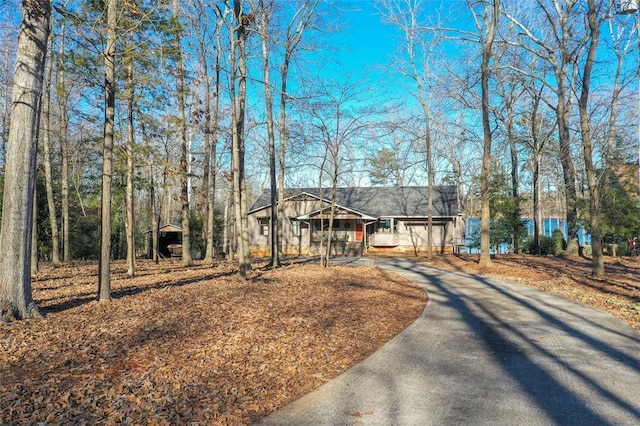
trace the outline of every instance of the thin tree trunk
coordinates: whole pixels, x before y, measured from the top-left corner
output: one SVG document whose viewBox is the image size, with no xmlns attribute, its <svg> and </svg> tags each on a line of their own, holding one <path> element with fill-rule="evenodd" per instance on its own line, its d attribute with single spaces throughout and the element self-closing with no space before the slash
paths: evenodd
<svg viewBox="0 0 640 426">
<path fill-rule="evenodd" d="M 519 186 L 519 170 L 518 149 L 516 145 L 517 137 L 515 133 L 514 124 L 515 119 L 514 116 L 513 105 L 515 98 L 512 91 L 511 96 L 509 96 L 509 101 L 506 107 L 507 111 L 506 125 L 507 129 L 507 137 L 509 142 L 511 165 L 511 174 L 512 194 L 515 204 L 512 213 L 512 218 L 517 218 L 519 221 L 513 221 L 513 228 L 512 228 L 514 251 L 519 254 L 522 252 L 522 245 L 519 240 L 521 234 L 519 226 L 521 216 Z"/>
<path fill-rule="evenodd" d="M 205 259 L 213 262 L 215 254 L 214 243 L 215 196 L 216 188 L 217 164 L 217 144 L 219 120 L 219 103 L 221 71 L 222 51 L 222 31 L 223 19 L 220 15 L 216 28 L 216 51 L 215 74 L 213 100 L 213 112 L 210 111 L 211 106 L 209 100 L 209 87 L 207 87 L 207 99 L 206 104 L 207 112 L 205 125 L 208 133 L 206 147 L 209 159 L 208 164 L 210 163 L 209 172 L 209 181 L 206 188 L 207 198 L 207 227 L 206 231 L 207 237 L 206 242 Z M 207 86 L 209 84 L 207 75 Z"/>
<path fill-rule="evenodd" d="M 278 178 L 278 209 L 277 214 L 280 221 L 278 228 L 278 247 L 279 255 L 283 255 L 285 250 L 283 230 L 285 226 L 285 222 L 286 218 L 284 212 L 285 184 L 286 156 L 286 150 L 288 137 L 287 120 L 287 101 L 288 97 L 287 90 L 287 85 L 290 57 L 290 53 L 287 49 L 285 53 L 285 57 L 281 66 L 281 82 L 280 105 L 279 128 L 279 140 L 278 155 L 279 159 Z"/>
<path fill-rule="evenodd" d="M 541 255 L 540 244 L 540 237 L 544 233 L 542 209 L 541 207 L 542 193 L 542 187 L 540 178 L 542 167 L 542 161 L 543 149 L 545 141 L 540 139 L 537 131 L 538 113 L 543 88 L 541 87 L 540 92 L 536 92 L 534 100 L 534 105 L 532 115 L 532 148 L 534 160 L 533 187 L 534 237 L 534 242 L 535 250 L 537 255 Z"/>
<path fill-rule="evenodd" d="M 232 227 L 230 215 L 229 213 L 231 200 L 233 199 L 233 189 L 229 187 L 229 193 L 227 199 L 225 200 L 224 215 L 223 247 L 223 251 L 226 255 L 226 259 L 231 262 L 234 261 L 234 257 L 232 244 L 230 241 L 230 236 Z"/>
<path fill-rule="evenodd" d="M 176 87 L 178 103 L 178 116 L 180 136 L 180 171 L 181 193 L 182 241 L 182 266 L 189 266 L 193 264 L 193 260 L 191 254 L 189 192 L 188 179 L 188 164 L 187 133 L 185 110 L 184 67 L 182 58 L 181 35 L 182 28 L 179 22 L 179 0 L 173 0 L 173 12 L 176 23 L 175 33 L 176 63 L 177 74 L 176 79 Z"/>
<path fill-rule="evenodd" d="M 205 99 L 204 102 L 204 152 L 205 150 L 204 160 L 202 182 L 202 188 L 201 190 L 204 195 L 204 202 L 205 208 L 201 233 L 202 245 L 205 249 L 202 259 L 212 261 L 213 251 L 209 244 L 212 240 L 210 237 L 209 227 L 210 221 L 210 210 L 212 206 L 210 198 L 210 179 L 215 179 L 211 174 L 211 100 L 211 85 L 209 75 L 206 50 L 202 41 L 199 45 L 201 66 L 203 70 L 204 90 Z"/>
<path fill-rule="evenodd" d="M 570 109 L 567 104 L 565 84 L 559 81 L 558 88 L 558 98 L 557 113 L 559 133 L 560 160 L 563 171 L 563 176 L 565 188 L 566 211 L 568 229 L 567 240 L 567 254 L 574 255 L 578 254 L 578 228 L 577 195 L 575 169 L 571 152 L 571 141 L 569 123 Z"/>
<path fill-rule="evenodd" d="M 104 51 L 105 67 L 105 110 L 103 152 L 102 188 L 101 211 L 101 233 L 98 300 L 103 301 L 111 301 L 110 265 L 111 245 L 111 201 L 113 165 L 114 122 L 115 112 L 115 62 L 116 58 L 117 24 L 116 16 L 117 6 L 117 0 L 107 0 L 107 40 Z"/>
<path fill-rule="evenodd" d="M 247 75 L 246 52 L 246 16 L 242 13 L 240 0 L 233 0 L 234 12 L 236 19 L 235 40 L 232 40 L 231 46 L 232 68 L 234 72 L 230 93 L 232 104 L 232 132 L 233 144 L 232 151 L 234 198 L 238 248 L 239 275 L 245 280 L 251 268 L 248 240 L 246 209 L 246 183 L 244 165 L 245 144 L 244 139 L 244 129 L 246 94 L 246 79 Z M 235 90 L 236 80 L 238 85 L 237 96 Z M 235 70 L 236 62 L 237 55 L 237 70 Z"/>
<path fill-rule="evenodd" d="M 535 254 L 540 255 L 540 237 L 543 232 L 543 221 L 541 205 L 541 190 L 540 173 L 542 165 L 542 157 L 539 153 L 535 153 L 534 158 L 533 189 L 534 235 L 533 233 L 534 240 Z"/>
<path fill-rule="evenodd" d="M 273 102 L 271 90 L 268 38 L 269 18 L 270 10 L 263 10 L 260 25 L 260 34 L 262 51 L 263 71 L 263 83 L 265 99 L 267 132 L 269 157 L 270 199 L 271 204 L 270 209 L 270 214 L 269 231 L 271 256 L 270 267 L 275 268 L 280 266 L 279 248 L 280 246 L 278 238 L 280 234 L 278 216 L 278 198 L 277 194 L 276 165 L 275 132 L 273 114 Z"/>
<path fill-rule="evenodd" d="M 284 244 L 284 228 L 288 225 L 286 216 L 284 210 L 285 186 L 286 160 L 286 151 L 289 133 L 287 126 L 287 107 L 289 96 L 287 91 L 289 68 L 292 57 L 299 47 L 303 34 L 311 21 L 316 7 L 321 0 L 306 0 L 294 15 L 287 29 L 283 61 L 280 67 L 281 82 L 280 99 L 279 134 L 278 159 L 279 159 L 278 176 L 278 208 L 277 213 L 280 223 L 277 229 L 278 234 L 277 238 L 278 246 L 279 256 L 281 259 L 285 251 Z M 297 17 L 300 17 L 297 25 L 294 25 Z"/>
<path fill-rule="evenodd" d="M 70 250 L 71 246 L 70 241 L 70 221 L 69 178 L 69 164 L 68 141 L 68 94 L 66 88 L 65 39 L 66 20 L 62 19 L 62 33 L 59 51 L 58 69 L 60 112 L 60 142 L 61 158 L 62 162 L 61 167 L 61 202 L 62 224 L 63 250 L 63 261 L 66 263 L 70 262 L 71 257 Z"/>
<path fill-rule="evenodd" d="M 155 264 L 159 263 L 158 239 L 159 225 L 159 220 L 157 204 L 155 193 L 155 184 L 153 174 L 153 166 L 150 166 L 150 187 L 150 195 L 151 213 L 152 217 L 151 224 L 152 228 L 151 233 L 152 242 L 151 240 L 152 250 L 152 259 Z"/>
<path fill-rule="evenodd" d="M 30 270 L 32 243 L 32 228 L 37 146 L 38 122 L 50 25 L 51 5 L 50 0 L 24 0 L 22 22 L 19 36 L 12 99 L 11 125 L 9 131 L 7 144 L 2 221 L 0 232 L 0 249 L 2 253 L 0 260 L 0 321 L 37 317 L 41 315 L 32 299 L 32 294 Z"/>
<path fill-rule="evenodd" d="M 48 49 L 49 53 L 46 66 L 44 91 L 43 95 L 41 119 L 41 134 L 40 139 L 42 143 L 43 159 L 45 176 L 45 187 L 51 232 L 52 255 L 51 259 L 53 267 L 61 264 L 60 253 L 59 231 L 54 199 L 51 160 L 50 128 L 51 118 L 50 110 L 52 69 L 51 58 L 52 37 L 50 37 Z"/>
<path fill-rule="evenodd" d="M 126 57 L 127 86 L 126 94 L 127 112 L 127 173 L 126 196 L 126 224 L 125 228 L 127 245 L 127 277 L 135 277 L 136 269 L 135 225 L 134 186 L 135 161 L 134 112 L 135 85 L 134 78 L 134 62 L 132 53 L 128 53 Z"/>
<path fill-rule="evenodd" d="M 490 267 L 492 263 L 490 255 L 490 204 L 489 179 L 491 158 L 492 138 L 490 122 L 489 82 L 490 74 L 490 62 L 493 44 L 497 30 L 498 20 L 500 9 L 500 0 L 493 0 L 491 3 L 492 12 L 491 10 L 489 20 L 486 20 L 486 37 L 482 42 L 481 83 L 482 108 L 483 144 L 483 149 L 481 175 L 481 251 L 479 265 L 483 267 Z M 485 8 L 490 6 L 485 5 Z"/>
<path fill-rule="evenodd" d="M 37 180 L 34 186 L 33 203 L 32 210 L 33 208 L 32 217 L 32 231 L 31 236 L 32 240 L 31 245 L 31 263 L 30 272 L 32 276 L 38 273 L 39 268 L 38 261 L 38 245 L 37 243 L 38 239 L 38 235 L 37 231 L 38 227 L 38 218 L 37 211 L 38 213 L 37 202 Z"/>
<path fill-rule="evenodd" d="M 588 8 L 587 18 L 588 22 L 590 39 L 587 56 L 582 75 L 582 88 L 578 104 L 579 108 L 580 124 L 586 175 L 589 189 L 590 231 L 592 238 L 592 254 L 593 258 L 592 275 L 600 277 L 605 275 L 602 247 L 600 215 L 600 194 L 593 157 L 593 149 L 592 145 L 590 119 L 588 107 L 592 71 L 595 60 L 600 34 L 599 24 L 596 14 L 595 0 L 587 0 Z"/>
</svg>

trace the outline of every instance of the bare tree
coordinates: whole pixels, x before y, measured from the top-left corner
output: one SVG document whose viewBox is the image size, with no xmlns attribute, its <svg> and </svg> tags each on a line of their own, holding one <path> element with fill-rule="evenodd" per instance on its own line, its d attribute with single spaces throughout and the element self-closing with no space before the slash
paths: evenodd
<svg viewBox="0 0 640 426">
<path fill-rule="evenodd" d="M 61 211 L 62 227 L 63 261 L 66 263 L 70 261 L 71 255 L 70 226 L 70 210 L 69 175 L 69 133 L 68 128 L 69 124 L 68 103 L 68 99 L 69 93 L 67 89 L 65 56 L 66 54 L 66 16 L 62 15 L 62 21 L 57 64 L 58 67 L 57 74 L 58 83 L 56 92 L 59 99 L 59 113 L 60 127 L 58 136 L 59 140 L 61 159 Z"/>
<path fill-rule="evenodd" d="M 202 192 L 205 196 L 206 204 L 202 233 L 205 250 L 204 259 L 212 262 L 214 258 L 214 218 L 217 169 L 217 151 L 220 121 L 220 94 L 223 53 L 222 46 L 223 26 L 226 18 L 218 4 L 209 8 L 205 1 L 199 0 L 195 3 L 197 16 L 193 17 L 194 26 L 197 33 L 197 50 L 203 79 L 204 99 L 201 113 L 204 117 L 203 125 L 204 129 L 204 145 L 205 151 L 202 184 Z M 209 62 L 210 46 L 214 37 L 215 37 L 213 66 Z M 212 36 L 210 23 L 211 15 L 209 9 L 213 12 L 216 22 Z M 209 74 L 213 67 L 213 77 Z"/>
<path fill-rule="evenodd" d="M 387 12 L 387 19 L 402 31 L 404 39 L 403 49 L 407 58 L 408 66 L 407 75 L 415 84 L 415 96 L 422 110 L 424 123 L 423 138 L 425 146 L 426 166 L 428 182 L 427 201 L 428 210 L 427 215 L 427 257 L 433 257 L 433 187 L 435 182 L 432 155 L 432 139 L 430 93 L 428 93 L 433 48 L 437 44 L 435 40 L 428 40 L 419 20 L 420 15 L 424 13 L 422 1 L 405 0 L 401 2 L 395 0 L 385 2 L 384 6 Z"/>
<path fill-rule="evenodd" d="M 591 80 L 600 38 L 600 29 L 611 7 L 610 3 L 600 3 L 596 4 L 595 0 L 587 0 L 587 21 L 588 32 L 587 53 L 583 68 L 581 90 L 578 102 L 580 122 L 580 129 L 587 182 L 589 191 L 590 232 L 592 237 L 592 253 L 593 259 L 592 276 L 605 276 L 602 246 L 600 206 L 600 184 L 598 180 L 594 156 L 594 149 L 592 139 L 592 128 L 589 107 L 589 98 L 591 87 Z"/>
<path fill-rule="evenodd" d="M 333 224 L 336 213 L 337 190 L 340 177 L 345 168 L 345 149 L 347 145 L 357 140 L 370 125 L 366 118 L 371 115 L 375 115 L 373 109 L 365 106 L 361 97 L 366 91 L 362 80 L 348 78 L 343 81 L 334 82 L 317 79 L 317 86 L 311 89 L 316 91 L 315 99 L 308 105 L 309 122 L 322 150 L 322 160 L 319 166 L 319 190 L 322 199 L 323 174 L 326 175 L 330 185 L 330 202 L 328 218 L 328 228 L 326 246 L 321 245 L 321 266 L 327 266 L 331 255 L 333 236 Z M 324 207 L 320 215 L 322 223 L 327 217 Z M 324 232 L 323 224 L 320 232 Z"/>
<path fill-rule="evenodd" d="M 135 101 L 135 88 L 134 53 L 130 50 L 132 47 L 131 34 L 127 34 L 128 45 L 125 49 L 124 64 L 126 75 L 126 86 L 125 95 L 127 110 L 127 140 L 126 149 L 127 167 L 126 190 L 126 215 L 125 228 L 127 248 L 126 260 L 127 266 L 127 277 L 134 277 L 136 272 L 135 239 L 135 212 L 134 199 L 135 147 L 134 117 Z"/>
<path fill-rule="evenodd" d="M 288 85 L 291 63 L 298 51 L 303 48 L 303 36 L 313 25 L 317 7 L 321 0 L 303 0 L 293 14 L 287 26 L 283 44 L 284 54 L 279 67 L 280 75 L 279 128 L 278 160 L 279 164 L 278 173 L 278 200 L 283 201 L 285 192 L 285 177 L 287 165 L 287 153 L 288 141 L 290 133 L 287 115 L 289 101 L 292 97 Z M 284 203 L 279 202 L 277 214 L 281 222 L 278 228 L 278 250 L 282 251 L 283 240 L 282 235 L 284 224 L 287 219 L 284 213 Z"/>
<path fill-rule="evenodd" d="M 493 109 L 493 114 L 502 125 L 509 148 L 510 160 L 511 194 L 513 201 L 508 213 L 511 225 L 510 229 L 513 239 L 513 246 L 516 253 L 522 253 L 521 240 L 523 236 L 524 228 L 521 223 L 520 168 L 519 153 L 520 149 L 519 138 L 516 132 L 516 128 L 518 119 L 516 106 L 525 91 L 523 85 L 523 75 L 504 68 L 495 71 L 497 83 L 496 91 L 501 100 L 499 106 Z M 504 58 L 499 58 L 497 62 L 503 62 Z"/>
<path fill-rule="evenodd" d="M 11 124 L 8 135 L 2 218 L 0 234 L 0 249 L 3 254 L 0 260 L 0 322 L 15 318 L 21 319 L 41 316 L 32 298 L 30 269 L 32 244 L 32 228 L 38 128 L 38 122 L 50 25 L 51 5 L 50 0 L 22 0 L 22 21 L 18 42 L 12 101 Z"/>
<path fill-rule="evenodd" d="M 174 36 L 175 59 L 176 65 L 176 94 L 178 102 L 178 115 L 180 146 L 180 160 L 179 169 L 181 190 L 180 201 L 181 199 L 182 237 L 182 265 L 189 266 L 193 264 L 191 253 L 190 222 L 189 192 L 188 179 L 188 164 L 189 162 L 187 144 L 187 129 L 185 111 L 184 68 L 182 56 L 181 36 L 182 28 L 180 21 L 180 9 L 178 0 L 173 0 Z"/>
<path fill-rule="evenodd" d="M 232 8 L 234 19 L 234 24 L 229 32 L 230 42 L 230 64 L 231 72 L 230 97 L 232 108 L 232 170 L 237 249 L 240 277 L 246 279 L 248 274 L 251 270 L 248 235 L 245 165 L 245 124 L 247 65 L 247 27 L 253 20 L 255 16 L 245 14 L 243 10 L 243 2 L 239 0 L 233 0 Z M 230 7 L 226 1 L 226 8 Z"/>
<path fill-rule="evenodd" d="M 111 301 L 110 263 L 111 251 L 111 202 L 113 167 L 113 151 L 116 83 L 115 74 L 116 49 L 117 35 L 117 0 L 107 0 L 106 6 L 107 32 L 107 39 L 103 54 L 105 70 L 105 108 L 103 150 L 102 185 L 101 212 L 101 236 L 99 270 L 99 278 L 98 301 Z"/>
<path fill-rule="evenodd" d="M 505 15 L 526 37 L 530 43 L 520 41 L 511 43 L 530 52 L 545 61 L 553 70 L 554 78 L 542 80 L 556 94 L 556 102 L 553 107 L 557 116 L 558 136 L 560 147 L 560 160 L 562 164 L 568 227 L 567 244 L 567 254 L 578 255 L 578 220 L 576 174 L 575 165 L 572 157 L 570 120 L 573 100 L 571 95 L 574 90 L 578 59 L 584 44 L 584 37 L 575 37 L 582 31 L 578 28 L 579 22 L 577 11 L 580 2 L 576 0 L 563 1 L 557 0 L 535 0 L 540 12 L 536 14 L 542 18 L 525 21 L 510 11 L 502 10 Z"/>
<path fill-rule="evenodd" d="M 533 197 L 533 222 L 534 226 L 533 237 L 534 245 L 536 254 L 540 254 L 540 237 L 544 232 L 543 220 L 541 203 L 542 197 L 542 189 L 541 176 L 543 164 L 543 155 L 548 141 L 551 140 L 552 135 L 556 130 L 556 123 L 554 119 L 551 123 L 544 117 L 541 108 L 543 92 L 545 86 L 541 84 L 537 87 L 533 83 L 527 87 L 527 91 L 531 100 L 531 105 L 528 120 L 529 131 L 526 139 L 526 144 L 531 154 Z"/>
<path fill-rule="evenodd" d="M 482 153 L 482 164 L 480 181 L 481 197 L 481 251 L 479 265 L 483 267 L 488 267 L 492 265 L 490 254 L 490 205 L 489 178 L 491 162 L 492 133 L 490 122 L 490 93 L 489 88 L 490 70 L 490 63 L 493 53 L 493 45 L 497 32 L 500 13 L 500 0 L 484 0 L 480 3 L 482 8 L 480 12 L 476 12 L 473 3 L 468 0 L 469 7 L 473 14 L 475 25 L 478 31 L 479 40 L 482 47 L 482 56 L 480 68 L 482 107 L 483 148 Z"/>
<path fill-rule="evenodd" d="M 260 37 L 262 52 L 262 73 L 266 118 L 269 160 L 270 199 L 271 199 L 269 231 L 270 243 L 270 254 L 271 258 L 270 265 L 273 269 L 281 265 L 279 235 L 277 184 L 276 177 L 276 158 L 275 135 L 274 117 L 273 108 L 273 99 L 271 89 L 270 64 L 270 42 L 271 22 L 273 18 L 275 5 L 273 0 L 257 0 L 257 3 L 252 0 L 250 2 L 253 9 L 257 15 L 257 31 Z"/>
<path fill-rule="evenodd" d="M 51 259 L 53 265 L 57 266 L 61 264 L 60 251 L 59 230 L 53 188 L 53 182 L 51 160 L 51 111 L 50 107 L 51 101 L 51 87 L 52 71 L 51 50 L 53 37 L 49 37 L 48 57 L 46 65 L 45 78 L 41 112 L 41 117 L 40 140 L 42 143 L 42 148 L 44 171 L 46 196 L 49 216 L 49 223 L 51 230 L 51 242 L 52 246 Z"/>
</svg>

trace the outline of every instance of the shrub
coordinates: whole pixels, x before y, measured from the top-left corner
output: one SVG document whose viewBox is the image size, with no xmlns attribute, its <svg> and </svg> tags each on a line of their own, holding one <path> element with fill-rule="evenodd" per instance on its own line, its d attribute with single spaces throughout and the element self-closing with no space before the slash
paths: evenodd
<svg viewBox="0 0 640 426">
<path fill-rule="evenodd" d="M 555 244 L 555 247 L 553 251 L 553 254 L 559 254 L 565 251 L 566 249 L 566 242 L 562 233 L 559 229 L 555 229 L 552 234 L 552 237 L 551 237 Z"/>
<path fill-rule="evenodd" d="M 542 255 L 557 254 L 560 252 L 557 248 L 557 240 L 552 237 L 540 236 L 539 238 L 540 254 Z M 524 251 L 530 254 L 536 254 L 536 249 L 534 244 L 534 240 L 533 236 L 529 236 L 525 243 Z"/>
</svg>

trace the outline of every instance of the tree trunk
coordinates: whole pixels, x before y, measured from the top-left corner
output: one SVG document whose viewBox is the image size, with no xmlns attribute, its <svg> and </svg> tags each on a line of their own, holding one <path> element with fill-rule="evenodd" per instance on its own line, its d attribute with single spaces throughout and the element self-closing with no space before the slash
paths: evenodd
<svg viewBox="0 0 640 426">
<path fill-rule="evenodd" d="M 182 266 L 189 266 L 193 264 L 193 260 L 191 255 L 190 230 L 190 218 L 188 176 L 188 163 L 187 134 L 185 110 L 184 69 L 182 57 L 181 38 L 181 33 L 182 29 L 179 20 L 179 4 L 178 0 L 173 0 L 173 14 L 175 21 L 176 28 L 174 28 L 175 36 L 174 40 L 176 52 L 176 86 L 178 105 L 178 115 L 180 138 L 180 167 L 179 171 L 180 175 L 181 191 L 182 243 Z"/>
<path fill-rule="evenodd" d="M 506 125 L 507 129 L 507 137 L 509 142 L 511 163 L 511 173 L 512 195 L 515 202 L 514 209 L 512 212 L 512 218 L 517 218 L 519 221 L 513 221 L 514 224 L 512 229 L 514 249 L 515 253 L 520 254 L 522 251 L 522 245 L 520 241 L 521 234 L 520 227 L 518 226 L 521 216 L 519 186 L 519 172 L 518 149 L 516 145 L 517 139 L 514 128 L 514 120 L 515 122 L 513 107 L 515 100 L 514 96 L 510 96 L 509 102 L 507 106 L 507 121 Z"/>
<path fill-rule="evenodd" d="M 51 260 L 53 266 L 59 266 L 61 262 L 60 257 L 60 250 L 59 233 L 52 182 L 53 182 L 51 162 L 50 124 L 51 122 L 50 105 L 51 95 L 50 97 L 51 87 L 52 70 L 51 57 L 52 37 L 49 37 L 49 51 L 46 68 L 46 73 L 42 104 L 40 141 L 42 141 L 43 158 L 45 178 L 45 188 L 49 217 L 49 222 L 51 230 L 52 255 Z"/>
<path fill-rule="evenodd" d="M 209 246 L 209 230 L 210 194 L 211 164 L 211 103 L 210 84 L 208 72 L 208 65 L 206 61 L 206 55 L 202 46 L 201 51 L 205 98 L 204 103 L 204 154 L 202 182 L 202 186 L 201 191 L 203 195 L 204 213 L 202 218 L 201 241 L 201 247 L 205 248 L 202 259 L 211 261 L 212 251 Z"/>
<path fill-rule="evenodd" d="M 562 80 L 558 81 L 558 96 L 557 113 L 559 133 L 560 161 L 562 165 L 567 213 L 567 223 L 568 227 L 567 242 L 567 254 L 572 255 L 578 255 L 578 228 L 577 195 L 575 169 L 571 152 L 570 121 L 569 123 L 570 110 L 567 99 L 566 86 Z"/>
<path fill-rule="evenodd" d="M 0 260 L 0 321 L 29 318 L 41 316 L 32 298 L 30 269 L 32 242 L 32 229 L 38 126 L 46 55 L 50 26 L 51 5 L 49 0 L 24 0 L 22 22 L 19 36 L 12 99 L 11 125 L 9 131 L 7 144 L 2 221 L 0 232 L 0 249 L 2 253 Z"/>
<path fill-rule="evenodd" d="M 233 152 L 232 156 L 233 168 L 233 178 L 236 227 L 237 231 L 239 274 L 245 280 L 251 268 L 248 239 L 247 221 L 245 164 L 244 159 L 245 152 L 244 129 L 246 94 L 247 65 L 246 58 L 246 28 L 247 18 L 242 12 L 240 0 L 234 0 L 234 14 L 236 18 L 235 40 L 232 40 L 232 69 L 237 56 L 237 74 L 233 76 L 232 87 L 230 91 L 232 98 L 232 111 Z M 238 85 L 237 98 L 235 92 L 236 80 Z"/>
<path fill-rule="evenodd" d="M 277 197 L 279 201 L 277 215 L 280 221 L 279 225 L 277 229 L 278 234 L 277 238 L 279 255 L 281 259 L 284 251 L 283 247 L 284 243 L 283 231 L 284 227 L 288 225 L 288 219 L 285 214 L 284 209 L 286 161 L 286 149 L 288 142 L 287 113 L 287 105 L 289 97 L 287 91 L 289 68 L 292 57 L 299 47 L 303 34 L 311 21 L 316 7 L 321 0 L 314 0 L 310 1 L 306 1 L 294 15 L 287 28 L 283 60 L 280 67 L 281 84 L 280 97 L 279 136 L 278 157 L 279 161 L 278 174 L 278 192 Z M 300 18 L 296 25 L 296 18 Z"/>
<path fill-rule="evenodd" d="M 211 96 L 211 84 L 209 74 L 209 67 L 207 57 L 207 50 L 204 41 L 200 40 L 198 46 L 200 58 L 200 65 L 202 69 L 204 85 L 204 96 L 205 96 L 203 108 L 204 118 L 204 160 L 202 182 L 202 194 L 204 194 L 204 202 L 205 210 L 203 216 L 203 220 L 201 234 L 202 247 L 205 248 L 202 258 L 211 262 L 213 258 L 213 245 L 212 232 L 209 230 L 213 220 L 212 210 L 214 206 L 211 197 L 211 183 L 215 180 L 215 176 L 212 171 L 212 153 Z M 220 37 L 219 33 L 216 37 Z"/>
<path fill-rule="evenodd" d="M 285 185 L 286 157 L 286 151 L 288 135 L 287 123 L 286 116 L 287 100 L 288 96 L 287 91 L 287 85 L 290 57 L 290 53 L 287 49 L 285 56 L 280 68 L 281 72 L 280 113 L 279 120 L 279 139 L 278 156 L 279 160 L 278 177 L 278 209 L 277 214 L 280 221 L 278 228 L 278 249 L 281 256 L 284 251 L 284 240 L 283 231 L 286 219 L 284 211 Z"/>
<path fill-rule="evenodd" d="M 115 62 L 116 58 L 117 24 L 116 16 L 117 8 L 117 0 L 107 0 L 107 39 L 104 52 L 105 68 L 105 107 L 103 155 L 101 214 L 101 232 L 98 301 L 111 301 L 110 265 L 111 245 L 111 200 L 113 165 L 114 122 L 115 112 Z"/>
<path fill-rule="evenodd" d="M 214 235 L 215 200 L 217 168 L 217 140 L 219 132 L 219 113 L 220 93 L 221 73 L 222 51 L 222 29 L 223 21 L 221 16 L 219 19 L 216 30 L 216 51 L 215 74 L 213 100 L 212 120 L 207 148 L 211 164 L 209 176 L 210 180 L 207 189 L 208 212 L 207 223 L 207 237 L 205 258 L 212 262 L 215 256 Z M 207 108 L 211 107 L 207 104 Z"/>
<path fill-rule="evenodd" d="M 426 115 L 426 133 L 425 137 L 426 147 L 427 176 L 428 176 L 427 203 L 427 258 L 433 258 L 433 187 L 435 182 L 432 158 L 432 140 L 431 142 L 429 115 Z"/>
<path fill-rule="evenodd" d="M 490 20 L 486 20 L 486 37 L 482 43 L 481 81 L 482 111 L 483 139 L 484 137 L 481 176 L 481 251 L 479 265 L 483 267 L 490 267 L 492 264 L 490 254 L 490 205 L 489 178 L 491 157 L 492 137 L 490 123 L 489 85 L 490 71 L 490 61 L 492 54 L 492 48 L 495 35 L 497 31 L 498 19 L 500 11 L 500 0 L 493 0 L 491 5 Z"/>
<path fill-rule="evenodd" d="M 273 268 L 280 267 L 280 262 L 279 249 L 280 245 L 278 239 L 280 233 L 278 215 L 278 196 L 277 192 L 275 134 L 273 112 L 273 100 L 271 90 L 270 74 L 269 51 L 269 36 L 268 32 L 269 26 L 269 15 L 271 11 L 264 8 L 262 12 L 259 31 L 261 40 L 263 68 L 263 83 L 265 99 L 269 162 L 270 194 L 270 215 L 269 230 L 271 258 L 270 265 Z"/>
<path fill-rule="evenodd" d="M 127 88 L 126 92 L 127 114 L 127 173 L 126 196 L 126 224 L 125 228 L 126 232 L 127 252 L 127 276 L 131 278 L 135 276 L 136 270 L 135 224 L 134 187 L 135 142 L 134 131 L 134 99 L 135 95 L 134 78 L 134 60 L 131 52 L 128 52 L 126 56 Z"/>
<path fill-rule="evenodd" d="M 542 224 L 543 220 L 541 206 L 541 197 L 542 193 L 541 186 L 540 177 L 542 166 L 542 141 L 539 140 L 537 126 L 538 118 L 538 113 L 541 97 L 542 88 L 540 92 L 533 92 L 533 106 L 531 114 L 531 148 L 533 160 L 533 172 L 532 176 L 533 196 L 533 223 L 534 227 L 533 234 L 533 239 L 535 254 L 540 255 L 540 237 L 543 231 Z"/>
<path fill-rule="evenodd" d="M 231 200 L 233 199 L 233 188 L 229 188 L 228 198 L 225 200 L 224 215 L 223 245 L 223 251 L 225 255 L 227 260 L 231 262 L 234 261 L 234 254 L 230 235 L 233 227 L 229 213 Z"/>
<path fill-rule="evenodd" d="M 535 254 L 540 255 L 540 237 L 543 232 L 543 221 L 541 205 L 541 190 L 540 173 L 542 166 L 542 156 L 540 152 L 534 152 L 533 188 L 533 209 L 534 231 L 533 236 L 534 240 Z"/>
<path fill-rule="evenodd" d="M 37 244 L 38 238 L 37 232 L 38 226 L 38 218 L 37 211 L 38 213 L 37 202 L 37 182 L 34 186 L 33 202 L 32 211 L 32 231 L 31 238 L 32 236 L 31 249 L 31 263 L 30 272 L 32 276 L 38 273 L 39 266 L 38 263 L 38 248 Z"/>
<path fill-rule="evenodd" d="M 590 221 L 590 230 L 592 238 L 592 254 L 593 258 L 592 275 L 600 277 L 605 275 L 602 247 L 600 216 L 600 194 L 596 168 L 594 164 L 589 112 L 588 105 L 592 71 L 596 56 L 600 33 L 598 20 L 596 14 L 595 0 L 588 0 L 588 21 L 590 41 L 588 45 L 588 51 L 582 75 L 582 89 L 578 103 L 580 120 L 580 127 L 587 180 L 589 189 Z"/>
<path fill-rule="evenodd" d="M 66 263 L 70 262 L 71 257 L 70 250 L 71 246 L 70 241 L 70 215 L 69 211 L 70 207 L 69 190 L 69 164 L 68 141 L 68 94 L 66 88 L 66 76 L 65 71 L 66 67 L 65 60 L 65 36 L 66 20 L 62 19 L 62 35 L 59 49 L 58 68 L 58 77 L 59 81 L 58 86 L 59 101 L 60 107 L 60 134 L 59 138 L 60 142 L 61 158 L 62 162 L 61 167 L 61 202 L 62 224 L 63 250 L 63 261 Z"/>
</svg>

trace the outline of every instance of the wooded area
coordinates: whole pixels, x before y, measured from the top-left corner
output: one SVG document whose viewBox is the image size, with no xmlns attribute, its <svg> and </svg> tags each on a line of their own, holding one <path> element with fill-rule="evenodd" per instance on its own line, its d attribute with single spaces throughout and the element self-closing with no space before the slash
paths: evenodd
<svg viewBox="0 0 640 426">
<path fill-rule="evenodd" d="M 0 5 L 0 173 L 3 202 L 0 248 L 0 318 L 37 316 L 30 298 L 30 277 L 41 260 L 57 265 L 76 259 L 100 260 L 98 298 L 110 299 L 110 265 L 113 259 L 127 259 L 127 275 L 136 276 L 136 258 L 149 255 L 159 261 L 159 228 L 167 223 L 182 227 L 181 258 L 185 267 L 198 258 L 210 263 L 218 256 L 235 259 L 244 278 L 251 269 L 247 227 L 247 207 L 265 187 L 271 190 L 271 265 L 279 266 L 279 223 L 286 219 L 276 206 L 286 187 L 332 188 L 326 198 L 335 200 L 336 187 L 369 185 L 457 185 L 459 208 L 470 218 L 481 218 L 480 234 L 466 236 L 479 241 L 482 265 L 490 266 L 490 249 L 504 243 L 513 251 L 541 253 L 544 217 L 566 217 L 565 253 L 581 254 L 579 227 L 590 233 L 594 276 L 604 275 L 602 247 L 640 235 L 638 117 L 638 11 L 624 16 L 617 0 L 447 1 L 443 9 L 426 0 L 381 0 L 374 2 L 303 0 L 127 0 L 85 1 L 11 0 Z M 395 38 L 396 52 L 390 51 L 384 69 L 357 70 L 340 61 L 341 38 L 348 37 L 349 24 L 363 14 L 375 14 Z M 534 231 L 529 245 L 523 217 L 533 217 Z"/>
</svg>

